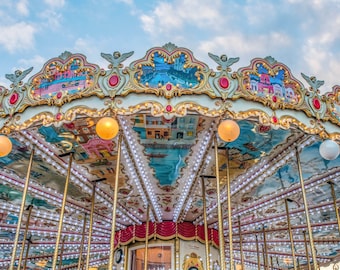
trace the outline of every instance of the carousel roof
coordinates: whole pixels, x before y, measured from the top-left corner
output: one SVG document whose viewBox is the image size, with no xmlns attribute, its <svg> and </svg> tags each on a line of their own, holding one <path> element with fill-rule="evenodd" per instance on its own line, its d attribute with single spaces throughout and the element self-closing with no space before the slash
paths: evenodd
<svg viewBox="0 0 340 270">
<path fill-rule="evenodd" d="M 127 65 L 121 64 L 134 53 L 101 54 L 109 63 L 108 69 L 103 69 L 93 63 L 88 63 L 84 55 L 66 52 L 48 61 L 39 72 L 31 76 L 32 68 L 5 75 L 12 83 L 9 88 L 0 86 L 0 129 L 12 142 L 12 151 L 6 156 L 0 158 L 0 268 L 8 267 L 10 263 L 26 178 L 29 182 L 25 207 L 33 205 L 27 236 L 31 242 L 27 265 L 31 268 L 48 269 L 52 263 L 66 179 L 69 171 L 70 177 L 61 238 L 64 242 L 63 269 L 77 268 L 78 259 L 82 236 L 84 215 L 90 213 L 93 186 L 96 181 L 91 257 L 91 265 L 107 264 L 109 253 L 113 201 L 117 193 L 115 231 L 123 232 L 134 226 L 141 226 L 147 221 L 147 205 L 150 209 L 150 219 L 155 225 L 167 222 L 200 226 L 204 225 L 202 181 L 205 187 L 207 222 L 210 230 L 218 230 L 218 192 L 220 197 L 226 246 L 228 251 L 228 196 L 227 183 L 230 179 L 230 190 L 234 260 L 240 264 L 242 253 L 246 267 L 257 269 L 257 240 L 260 247 L 266 242 L 268 256 L 273 258 L 275 267 L 292 268 L 292 255 L 285 204 L 287 202 L 296 256 L 302 269 L 307 266 L 304 236 L 309 240 L 304 201 L 300 180 L 304 183 L 309 216 L 318 264 L 325 265 L 339 261 L 340 236 L 333 198 L 340 203 L 339 189 L 340 159 L 336 156 L 325 159 L 320 154 L 320 144 L 327 139 L 340 142 L 340 86 L 336 86 L 321 95 L 319 89 L 324 83 L 315 77 L 302 74 L 306 82 L 302 83 L 292 75 L 288 67 L 271 57 L 252 59 L 249 66 L 233 71 L 231 66 L 240 59 L 208 53 L 218 66 L 212 68 L 195 58 L 190 50 L 169 43 L 163 46 L 149 49 L 144 57 Z M 116 118 L 120 128 L 119 135 L 110 140 L 103 140 L 96 134 L 96 124 L 103 116 Z M 217 134 L 218 125 L 225 119 L 235 120 L 240 128 L 240 136 L 232 142 L 224 142 Z M 30 173 L 26 177 L 32 152 L 33 161 Z M 132 238 L 121 240 L 116 232 L 117 241 L 128 243 Z M 23 228 L 27 220 L 27 210 L 22 219 Z M 116 176 L 119 184 L 115 189 Z"/>
</svg>

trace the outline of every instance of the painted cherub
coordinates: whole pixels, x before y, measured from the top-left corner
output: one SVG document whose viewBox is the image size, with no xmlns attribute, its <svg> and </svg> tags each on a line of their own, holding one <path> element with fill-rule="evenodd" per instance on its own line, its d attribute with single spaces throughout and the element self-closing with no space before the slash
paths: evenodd
<svg viewBox="0 0 340 270">
<path fill-rule="evenodd" d="M 27 75 L 28 74 L 32 71 L 33 67 L 31 67 L 23 71 L 19 70 L 17 70 L 13 73 L 15 74 L 6 74 L 5 77 L 10 80 L 13 84 L 15 86 L 17 86 Z"/>
<path fill-rule="evenodd" d="M 218 64 L 220 69 L 222 70 L 226 70 L 228 71 L 230 66 L 235 63 L 239 61 L 239 57 L 233 58 L 228 58 L 227 55 L 224 54 L 219 57 L 218 56 L 211 53 L 208 53 L 209 57 L 213 60 Z"/>
<path fill-rule="evenodd" d="M 109 62 L 112 64 L 111 68 L 117 68 L 121 67 L 121 63 L 126 60 L 126 59 L 132 55 L 133 55 L 134 51 L 133 51 L 126 53 L 121 54 L 119 51 L 114 51 L 112 55 L 110 54 L 105 53 L 101 53 L 101 56 Z"/>
</svg>

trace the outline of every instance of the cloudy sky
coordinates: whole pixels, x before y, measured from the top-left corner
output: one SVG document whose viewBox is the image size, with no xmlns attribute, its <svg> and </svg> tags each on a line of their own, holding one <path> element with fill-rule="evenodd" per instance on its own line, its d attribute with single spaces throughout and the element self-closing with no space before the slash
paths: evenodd
<svg viewBox="0 0 340 270">
<path fill-rule="evenodd" d="M 215 68 L 216 64 L 206 55 L 209 51 L 217 55 L 226 54 L 230 57 L 240 56 L 240 61 L 232 67 L 236 69 L 248 65 L 252 58 L 271 56 L 288 66 L 296 77 L 306 85 L 300 74 L 302 72 L 309 76 L 315 75 L 319 80 L 325 80 L 325 84 L 321 89 L 322 93 L 330 91 L 333 85 L 340 84 L 340 0 L 215 0 L 65 0 L 9 0 L 0 2 L 0 84 L 8 87 L 9 81 L 5 78 L 5 74 L 12 73 L 17 69 L 35 68 L 29 76 L 39 71 L 47 60 L 60 55 L 64 50 L 85 54 L 90 62 L 95 62 L 106 69 L 108 63 L 100 57 L 100 52 L 111 53 L 117 50 L 123 52 L 134 50 L 135 54 L 127 62 L 143 57 L 146 51 L 152 47 L 161 46 L 168 42 L 174 43 L 178 46 L 189 48 L 197 58 Z"/>
</svg>

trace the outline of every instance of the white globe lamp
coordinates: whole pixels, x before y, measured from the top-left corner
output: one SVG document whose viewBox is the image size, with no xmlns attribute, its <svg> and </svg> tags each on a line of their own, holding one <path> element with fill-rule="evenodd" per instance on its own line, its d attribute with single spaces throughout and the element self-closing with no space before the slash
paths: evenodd
<svg viewBox="0 0 340 270">
<path fill-rule="evenodd" d="M 340 152 L 339 146 L 335 141 L 331 140 L 328 139 L 321 143 L 321 144 L 319 148 L 320 155 L 325 159 L 328 160 L 332 160 L 336 159 L 339 155 L 339 151 Z"/>
</svg>

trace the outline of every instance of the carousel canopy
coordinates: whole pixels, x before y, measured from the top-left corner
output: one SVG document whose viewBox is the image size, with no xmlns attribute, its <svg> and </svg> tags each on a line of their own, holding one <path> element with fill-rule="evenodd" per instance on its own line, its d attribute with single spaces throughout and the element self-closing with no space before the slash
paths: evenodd
<svg viewBox="0 0 340 270">
<path fill-rule="evenodd" d="M 26 267 L 44 269 L 51 267 L 57 240 L 63 247 L 63 269 L 77 268 L 79 253 L 82 242 L 84 216 L 90 216 L 92 198 L 95 193 L 93 227 L 86 218 L 86 236 L 92 226 L 92 243 L 90 265 L 106 265 L 109 255 L 113 213 L 114 217 L 115 245 L 129 243 L 138 237 L 136 229 L 141 227 L 149 219 L 155 228 L 176 228 L 174 234 L 180 233 L 178 228 L 193 228 L 191 237 L 197 237 L 197 231 L 207 222 L 211 234 L 223 230 L 226 252 L 226 261 L 230 260 L 228 235 L 232 232 L 234 261 L 239 264 L 242 259 L 249 269 L 258 269 L 257 249 L 265 245 L 268 258 L 272 258 L 274 267 L 289 268 L 293 266 L 289 227 L 292 233 L 295 255 L 301 268 L 316 260 L 319 265 L 328 265 L 339 260 L 340 239 L 336 208 L 340 200 L 339 180 L 340 168 L 339 150 L 340 130 L 340 86 L 335 86 L 324 94 L 319 94 L 323 81 L 302 73 L 305 82 L 301 82 L 292 75 L 288 67 L 271 57 L 253 59 L 248 66 L 233 71 L 231 66 L 240 59 L 208 53 L 216 63 L 217 68 L 209 66 L 195 58 L 190 50 L 169 43 L 163 46 L 149 49 L 144 57 L 127 65 L 122 63 L 134 53 L 101 53 L 102 57 L 108 61 L 108 69 L 102 69 L 96 64 L 87 62 L 85 55 L 66 52 L 48 61 L 37 73 L 32 75 L 32 68 L 5 75 L 11 82 L 9 89 L 0 85 L 0 128 L 2 133 L 0 155 L 0 269 L 10 267 L 18 223 L 29 224 L 26 237 L 31 243 Z M 22 218 L 20 214 L 26 183 L 27 193 Z M 228 131 L 224 125 L 226 120 L 238 123 Z M 305 244 L 315 246 L 315 253 L 306 251 Z M 65 215 L 61 229 L 59 223 L 61 214 Z M 17 239 L 20 244 L 23 239 L 23 229 Z M 30 216 L 25 208 L 33 205 Z M 63 195 L 68 181 L 67 197 Z M 204 210 L 203 197 L 207 202 Z M 174 236 L 169 232 L 164 237 Z M 203 213 L 207 214 L 206 222 Z"/>
</svg>

